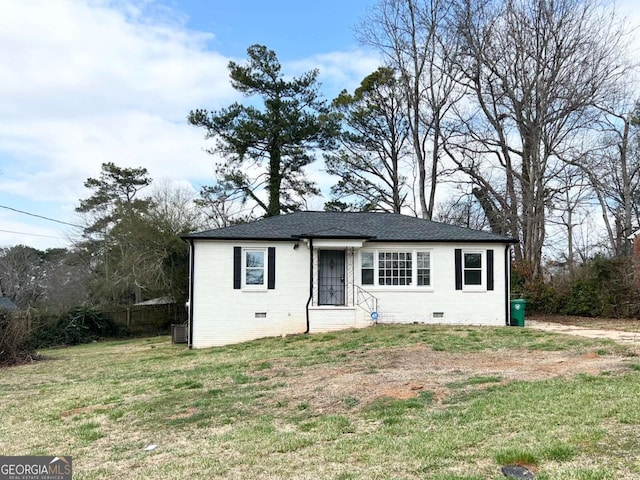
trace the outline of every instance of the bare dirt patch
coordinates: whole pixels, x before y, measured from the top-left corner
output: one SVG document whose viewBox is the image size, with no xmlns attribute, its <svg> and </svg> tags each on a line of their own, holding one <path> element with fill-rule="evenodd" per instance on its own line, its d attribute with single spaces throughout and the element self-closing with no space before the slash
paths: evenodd
<svg viewBox="0 0 640 480">
<path fill-rule="evenodd" d="M 640 330 L 633 330 L 629 328 L 625 329 L 597 328 L 593 326 L 580 326 L 569 323 L 563 323 L 547 321 L 541 321 L 537 319 L 529 319 L 527 325 L 529 327 L 537 330 L 589 338 L 611 340 L 621 344 L 631 345 L 636 354 L 640 354 Z"/>
<path fill-rule="evenodd" d="M 640 319 L 630 318 L 608 318 L 600 317 L 596 318 L 564 315 L 527 315 L 525 323 L 529 320 L 559 324 L 564 325 L 572 325 L 587 328 L 624 331 L 631 332 L 640 332 Z"/>
<path fill-rule="evenodd" d="M 305 403 L 319 413 L 343 412 L 356 404 L 361 408 L 377 398 L 388 397 L 399 399 L 407 399 L 419 396 L 423 392 L 431 392 L 436 403 L 440 404 L 453 394 L 465 389 L 475 389 L 518 380 L 536 380 L 580 374 L 598 374 L 604 371 L 614 371 L 626 368 L 622 357 L 612 355 L 602 356 L 595 352 L 579 353 L 564 351 L 518 351 L 512 350 L 472 353 L 455 353 L 436 351 L 425 345 L 410 347 L 381 349 L 353 354 L 350 363 L 340 366 L 332 365 L 319 365 L 302 369 L 286 379 L 286 386 L 279 389 L 279 397 L 287 399 L 290 404 Z"/>
</svg>

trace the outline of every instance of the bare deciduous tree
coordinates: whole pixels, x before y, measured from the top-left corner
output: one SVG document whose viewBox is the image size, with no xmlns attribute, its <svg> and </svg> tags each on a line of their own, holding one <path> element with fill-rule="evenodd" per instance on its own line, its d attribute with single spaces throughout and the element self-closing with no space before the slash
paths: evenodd
<svg viewBox="0 0 640 480">
<path fill-rule="evenodd" d="M 630 103 L 627 98 L 603 108 L 604 116 L 601 122 L 601 143 L 598 149 L 594 150 L 580 166 L 586 171 L 598 198 L 607 232 L 611 251 L 614 255 L 627 255 L 631 253 L 629 237 L 637 227 L 640 216 L 639 206 L 640 192 L 640 103 Z"/>
<path fill-rule="evenodd" d="M 21 308 L 25 309 L 35 306 L 43 295 L 45 288 L 41 281 L 43 266 L 43 257 L 44 253 L 34 248 L 22 245 L 17 245 L 12 247 L 0 249 L 0 282 L 2 293 L 11 299 Z"/>
<path fill-rule="evenodd" d="M 450 0 L 380 0 L 369 16 L 359 25 L 358 36 L 361 42 L 375 47 L 383 54 L 387 64 L 400 73 L 407 105 L 406 113 L 411 134 L 412 144 L 418 178 L 417 184 L 420 213 L 422 217 L 431 219 L 434 214 L 437 184 L 442 154 L 442 144 L 445 133 L 444 123 L 450 109 L 457 99 L 453 59 L 456 55 L 458 44 L 457 36 L 448 28 L 453 5 Z"/>
<path fill-rule="evenodd" d="M 22 245 L 17 245 L 12 247 L 0 249 L 0 294 L 8 296 L 22 309 L 26 310 L 30 308 L 45 308 L 51 310 L 63 310 L 83 303 L 87 298 L 86 286 L 89 274 L 78 252 L 61 248 L 51 249 L 43 251 Z"/>
<path fill-rule="evenodd" d="M 593 196 L 593 192 L 587 176 L 582 169 L 568 164 L 565 169 L 557 175 L 555 180 L 556 190 L 551 209 L 551 215 L 548 215 L 547 222 L 551 225 L 556 225 L 561 228 L 563 241 L 560 245 L 558 256 L 566 267 L 566 271 L 570 280 L 575 280 L 576 250 L 576 233 L 589 214 L 589 203 Z"/>
<path fill-rule="evenodd" d="M 550 2 L 543 0 L 460 0 L 457 12 L 457 31 L 463 40 L 463 54 L 459 58 L 459 65 L 463 73 L 463 85 L 470 93 L 468 106 L 461 110 L 464 128 L 459 142 L 449 151 L 458 168 L 493 195 L 493 202 L 507 213 L 509 233 L 523 241 L 516 249 L 516 257 L 530 276 L 535 279 L 541 275 L 542 250 L 545 242 L 545 212 L 554 194 L 556 175 L 563 170 L 563 157 L 578 137 L 588 130 L 599 114 L 597 107 L 612 91 L 627 69 L 620 59 L 624 51 L 624 36 L 614 11 L 593 0 L 561 0 Z M 486 172 L 494 175 L 500 171 L 505 186 L 504 194 L 493 188 Z"/>
<path fill-rule="evenodd" d="M 490 230 L 489 223 L 485 212 L 481 207 L 474 194 L 462 191 L 463 184 L 459 184 L 458 187 L 461 195 L 453 194 L 438 206 L 438 212 L 436 216 L 436 220 L 442 222 L 467 228 L 479 230 Z"/>
</svg>

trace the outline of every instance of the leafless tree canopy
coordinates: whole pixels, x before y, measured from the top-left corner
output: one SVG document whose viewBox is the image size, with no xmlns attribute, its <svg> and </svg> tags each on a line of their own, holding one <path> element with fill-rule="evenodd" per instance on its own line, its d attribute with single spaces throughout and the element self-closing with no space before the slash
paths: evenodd
<svg viewBox="0 0 640 480">
<path fill-rule="evenodd" d="M 425 217 L 433 216 L 435 187 L 443 174 L 470 187 L 468 192 L 482 208 L 492 231 L 521 239 L 515 250 L 516 260 L 529 277 L 536 278 L 542 274 L 542 252 L 546 244 L 549 212 L 566 207 L 577 198 L 566 189 L 584 189 L 582 173 L 573 185 L 567 185 L 567 173 L 578 167 L 591 180 L 591 192 L 581 192 L 581 201 L 601 195 L 601 207 L 611 213 L 614 191 L 604 192 L 595 180 L 604 178 L 595 170 L 594 151 L 602 149 L 603 121 L 617 132 L 612 145 L 621 154 L 610 156 L 614 163 L 627 158 L 627 163 L 616 170 L 622 226 L 617 233 L 628 232 L 632 224 L 633 183 L 638 173 L 628 162 L 632 142 L 623 125 L 630 125 L 628 112 L 607 113 L 607 107 L 620 95 L 621 87 L 631 71 L 626 57 L 628 37 L 624 25 L 610 4 L 593 0 L 380 0 L 357 32 L 362 41 L 379 49 L 386 61 L 403 75 L 408 117 L 411 128 L 420 209 Z M 611 243 L 621 236 L 610 229 Z"/>
<path fill-rule="evenodd" d="M 452 106 L 460 98 L 456 85 L 456 71 L 453 61 L 461 44 L 450 28 L 454 4 L 446 0 L 381 0 L 359 27 L 357 34 L 362 42 L 375 47 L 381 52 L 388 65 L 400 73 L 406 104 L 406 114 L 410 131 L 417 182 L 418 208 L 423 218 L 433 218 L 437 183 L 440 174 L 443 151 L 442 146 L 446 133 L 446 120 Z"/>
</svg>

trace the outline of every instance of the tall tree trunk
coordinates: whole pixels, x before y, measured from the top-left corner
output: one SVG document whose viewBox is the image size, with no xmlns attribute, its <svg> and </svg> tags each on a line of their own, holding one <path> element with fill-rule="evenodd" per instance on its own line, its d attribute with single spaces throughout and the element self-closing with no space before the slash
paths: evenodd
<svg viewBox="0 0 640 480">
<path fill-rule="evenodd" d="M 270 151 L 269 166 L 269 173 L 268 188 L 269 198 L 268 209 L 265 216 L 276 216 L 281 214 L 281 205 L 280 201 L 282 177 L 281 174 L 281 161 L 280 148 L 275 148 Z"/>
<path fill-rule="evenodd" d="M 623 135 L 621 140 L 620 151 L 620 167 L 622 175 L 623 193 L 623 202 L 624 212 L 623 229 L 621 237 L 620 248 L 618 252 L 619 255 L 629 256 L 631 252 L 630 240 L 628 240 L 628 236 L 632 234 L 632 206 L 633 200 L 631 190 L 631 183 L 629 173 L 628 159 L 627 158 L 629 143 L 629 135 L 631 119 L 631 115 L 627 115 L 624 119 Z"/>
</svg>

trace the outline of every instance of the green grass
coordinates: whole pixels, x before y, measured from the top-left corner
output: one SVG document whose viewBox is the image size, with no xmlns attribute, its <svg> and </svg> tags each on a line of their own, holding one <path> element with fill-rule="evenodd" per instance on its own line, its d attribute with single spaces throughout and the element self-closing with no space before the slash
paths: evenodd
<svg viewBox="0 0 640 480">
<path fill-rule="evenodd" d="M 378 326 L 363 330 L 262 340 L 223 348 L 190 351 L 164 337 L 100 343 L 40 352 L 49 360 L 0 371 L 0 449 L 5 455 L 50 454 L 74 456 L 74 479 L 131 478 L 147 479 L 180 478 L 277 478 L 478 480 L 503 478 L 499 466 L 517 462 L 535 467 L 537 479 L 640 479 L 640 371 L 630 349 L 611 342 L 573 338 L 525 329 L 452 327 L 409 325 L 405 326 Z M 557 361 L 574 362 L 591 351 L 613 362 L 603 374 L 594 371 L 534 381 L 479 371 L 432 372 L 428 363 L 419 366 L 420 378 L 408 377 L 403 358 L 415 351 L 463 359 L 471 355 L 561 355 Z M 403 388 L 408 398 L 393 396 L 391 387 Z M 154 451 L 143 450 L 150 443 L 159 445 Z"/>
<path fill-rule="evenodd" d="M 492 383 L 496 383 L 501 381 L 501 377 L 497 376 L 474 376 L 466 379 L 462 381 L 451 382 L 446 385 L 450 388 L 460 388 L 468 386 L 486 384 Z"/>
</svg>

